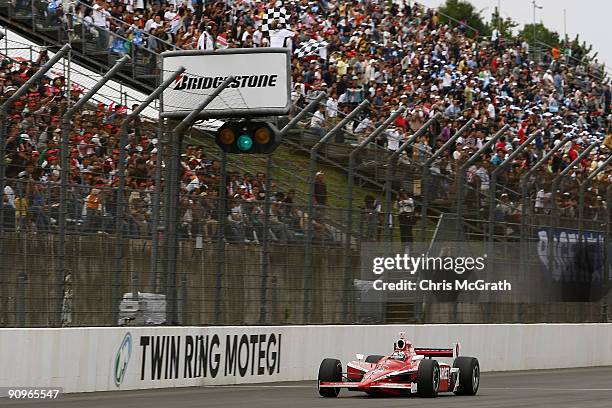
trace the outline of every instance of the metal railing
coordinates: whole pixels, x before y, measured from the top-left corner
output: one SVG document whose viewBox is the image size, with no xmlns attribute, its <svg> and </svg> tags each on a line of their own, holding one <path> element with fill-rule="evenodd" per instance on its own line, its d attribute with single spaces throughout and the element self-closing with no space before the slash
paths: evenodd
<svg viewBox="0 0 612 408">
<path fill-rule="evenodd" d="M 97 72 L 104 73 L 119 59 L 125 55 L 130 56 L 130 63 L 125 65 L 118 74 L 121 79 L 137 89 L 148 91 L 154 90 L 159 72 L 159 53 L 176 48 L 172 45 L 154 36 L 146 35 L 140 32 L 136 37 L 133 33 L 128 33 L 125 23 L 120 23 L 119 27 L 124 29 L 121 34 L 103 27 L 88 23 L 83 18 L 74 18 L 72 14 L 57 15 L 44 7 L 46 3 L 32 1 L 16 2 L 0 2 L 0 19 L 13 28 L 20 29 L 30 37 L 34 36 L 45 43 L 60 46 L 67 43 L 71 44 L 74 58 L 81 64 Z M 156 44 L 156 48 L 152 48 L 152 44 Z"/>
</svg>

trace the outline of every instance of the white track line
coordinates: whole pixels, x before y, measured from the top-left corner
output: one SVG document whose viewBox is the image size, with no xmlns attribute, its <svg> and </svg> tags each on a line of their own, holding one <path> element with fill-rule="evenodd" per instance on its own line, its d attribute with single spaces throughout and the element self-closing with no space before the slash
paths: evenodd
<svg viewBox="0 0 612 408">
<path fill-rule="evenodd" d="M 316 385 L 206 385 L 202 387 L 209 388 L 247 388 L 251 389 L 264 388 L 311 388 L 316 389 Z"/>
<path fill-rule="evenodd" d="M 481 390 L 518 390 L 541 391 L 560 391 L 583 392 L 599 391 L 612 392 L 612 388 L 554 388 L 532 387 L 481 387 Z M 316 385 L 205 385 L 204 388 L 226 388 L 249 389 L 264 389 L 268 388 L 272 389 L 279 388 L 311 388 L 316 389 Z"/>
<path fill-rule="evenodd" d="M 612 391 L 612 388 L 552 388 L 530 387 L 483 387 L 480 389 L 493 390 L 521 390 L 544 391 L 573 391 L 577 392 L 584 391 L 605 391 L 609 392 Z"/>
</svg>

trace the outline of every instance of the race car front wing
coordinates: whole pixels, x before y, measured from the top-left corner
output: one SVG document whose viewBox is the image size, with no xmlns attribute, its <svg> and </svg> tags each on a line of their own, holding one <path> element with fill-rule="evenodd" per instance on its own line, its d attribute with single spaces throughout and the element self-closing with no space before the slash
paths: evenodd
<svg viewBox="0 0 612 408">
<path fill-rule="evenodd" d="M 359 382 L 319 382 L 319 388 L 339 388 L 356 389 L 365 390 L 374 388 L 393 389 L 397 389 L 412 390 L 412 392 L 416 392 L 417 385 L 413 383 L 385 383 L 370 385 L 364 385 Z"/>
</svg>

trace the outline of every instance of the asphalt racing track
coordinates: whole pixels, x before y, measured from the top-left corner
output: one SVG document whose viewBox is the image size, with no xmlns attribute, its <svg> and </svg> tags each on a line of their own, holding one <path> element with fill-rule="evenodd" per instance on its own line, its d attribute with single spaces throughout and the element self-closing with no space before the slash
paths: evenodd
<svg viewBox="0 0 612 408">
<path fill-rule="evenodd" d="M 490 408 L 494 407 L 575 408 L 612 408 L 612 367 L 594 368 L 496 373 L 482 373 L 480 392 L 476 397 L 460 397 L 452 395 L 442 395 L 435 399 L 410 398 L 369 398 L 360 393 L 343 391 L 338 399 L 325 399 L 318 396 L 315 382 L 270 383 L 251 385 L 196 387 L 176 389 L 89 393 L 66 395 L 55 401 L 10 401 L 5 398 L 0 399 L 0 407 L 115 408 L 207 408 L 211 407 L 236 408 L 251 408 L 382 407 L 447 407 L 460 408 L 475 407 Z"/>
</svg>

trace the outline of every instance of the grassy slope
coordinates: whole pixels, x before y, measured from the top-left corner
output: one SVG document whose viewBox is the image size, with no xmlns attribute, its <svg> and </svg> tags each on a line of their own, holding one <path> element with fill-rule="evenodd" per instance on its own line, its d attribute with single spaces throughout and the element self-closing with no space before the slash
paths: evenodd
<svg viewBox="0 0 612 408">
<path fill-rule="evenodd" d="M 287 191 L 290 187 L 296 190 L 299 202 L 308 203 L 308 191 L 309 157 L 301 152 L 297 152 L 290 148 L 284 143 L 275 150 L 272 171 L 272 180 L 277 183 L 280 191 Z M 317 169 L 325 172 L 328 194 L 328 206 L 338 209 L 335 213 L 337 221 L 344 225 L 345 213 L 341 210 L 347 208 L 347 177 L 345 172 L 334 166 L 319 163 Z M 228 169 L 243 173 L 247 171 L 254 173 L 261 171 L 265 171 L 266 161 L 265 155 L 228 155 Z M 371 195 L 380 201 L 384 201 L 384 192 L 380 189 L 370 189 L 359 186 L 356 182 L 353 192 L 353 208 L 363 207 L 365 195 Z M 201 133 L 197 136 L 188 137 L 186 141 L 196 145 L 202 145 L 210 155 L 219 156 L 220 151 L 211 135 L 206 136 Z M 399 228 L 393 228 L 393 240 L 399 241 Z M 419 236 L 417 232 L 421 226 L 417 226 L 414 231 L 415 236 Z M 427 235 L 431 236 L 430 224 Z"/>
<path fill-rule="evenodd" d="M 294 188 L 301 200 L 307 202 L 308 188 L 309 158 L 300 152 L 295 152 L 285 145 L 281 145 L 274 154 L 272 173 L 272 180 L 278 184 L 281 191 L 285 191 L 289 188 Z M 329 206 L 339 208 L 346 208 L 347 184 L 346 174 L 342 170 L 330 165 L 319 164 L 316 170 L 323 170 L 325 174 L 329 198 Z M 252 172 L 265 171 L 266 160 L 264 155 L 228 155 L 228 169 L 242 172 L 246 170 Z M 383 192 L 371 190 L 355 185 L 354 192 L 354 206 L 362 206 L 366 195 L 371 194 L 380 200 L 383 196 Z M 188 139 L 189 143 L 204 145 L 206 151 L 214 155 L 219 155 L 219 149 L 211 138 L 197 136 Z"/>
</svg>

